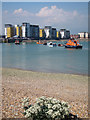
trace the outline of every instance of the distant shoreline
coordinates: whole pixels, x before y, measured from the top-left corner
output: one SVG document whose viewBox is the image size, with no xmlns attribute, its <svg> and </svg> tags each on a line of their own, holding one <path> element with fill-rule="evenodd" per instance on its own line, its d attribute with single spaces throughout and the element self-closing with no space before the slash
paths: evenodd
<svg viewBox="0 0 90 120">
<path fill-rule="evenodd" d="M 59 39 L 55 40 L 37 40 L 25 39 L 18 38 L 16 39 L 16 38 L 14 39 L 15 38 L 6 39 L 2 38 L 4 39 L 0 39 L 0 43 L 14 43 L 15 41 L 16 40 L 18 39 L 20 42 L 28 42 L 26 43 L 31 42 L 44 41 L 50 42 L 50 41 L 54 42 L 52 41 L 66 41 L 70 39 L 61 39 L 57 40 Z M 82 39 L 78 38 L 79 41 L 90 41 L 90 39 Z"/>
<path fill-rule="evenodd" d="M 90 75 L 86 74 L 73 73 L 69 73 L 59 72 L 44 72 L 37 70 L 39 71 L 35 70 L 32 70 L 20 68 L 8 67 L 2 67 L 2 69 L 12 69 L 13 71 L 13 69 L 17 70 L 28 71 L 39 73 L 54 74 L 63 74 L 64 76 L 64 74 L 68 75 L 72 75 L 85 76 L 90 76 Z"/>
</svg>

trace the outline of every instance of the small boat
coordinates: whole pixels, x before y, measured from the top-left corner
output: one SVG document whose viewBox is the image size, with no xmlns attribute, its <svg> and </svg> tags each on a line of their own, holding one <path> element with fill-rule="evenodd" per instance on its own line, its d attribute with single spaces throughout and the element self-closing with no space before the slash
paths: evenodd
<svg viewBox="0 0 90 120">
<path fill-rule="evenodd" d="M 55 43 L 53 43 L 53 47 L 56 47 L 58 45 Z"/>
<path fill-rule="evenodd" d="M 53 45 L 49 45 L 49 47 L 53 47 Z"/>
<path fill-rule="evenodd" d="M 15 43 L 16 45 L 20 45 L 20 44 L 19 40 L 16 40 Z"/>
<path fill-rule="evenodd" d="M 43 45 L 47 45 L 46 41 L 44 44 L 43 42 Z"/>
<path fill-rule="evenodd" d="M 65 46 L 62 44 L 58 44 L 59 47 Z"/>
<path fill-rule="evenodd" d="M 53 43 L 51 42 L 50 42 L 46 44 L 50 47 L 53 47 Z"/>
<path fill-rule="evenodd" d="M 37 44 L 41 44 L 43 43 L 37 42 Z"/>
<path fill-rule="evenodd" d="M 56 47 L 58 45 L 55 43 L 50 42 L 46 44 L 50 47 Z"/>
<path fill-rule="evenodd" d="M 44 44 L 40 41 L 38 41 L 37 44 Z"/>
<path fill-rule="evenodd" d="M 70 39 L 65 45 L 65 48 L 71 48 L 82 49 L 82 45 L 78 43 L 80 42 L 78 40 L 74 40 Z"/>
</svg>

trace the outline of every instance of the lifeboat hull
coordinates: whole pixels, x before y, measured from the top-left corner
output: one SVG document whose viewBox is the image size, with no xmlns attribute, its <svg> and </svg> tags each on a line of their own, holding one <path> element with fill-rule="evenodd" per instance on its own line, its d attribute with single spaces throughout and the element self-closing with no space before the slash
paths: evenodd
<svg viewBox="0 0 90 120">
<path fill-rule="evenodd" d="M 77 46 L 73 46 L 65 45 L 65 48 L 73 48 L 78 49 L 82 49 L 82 46 L 81 45 Z"/>
</svg>

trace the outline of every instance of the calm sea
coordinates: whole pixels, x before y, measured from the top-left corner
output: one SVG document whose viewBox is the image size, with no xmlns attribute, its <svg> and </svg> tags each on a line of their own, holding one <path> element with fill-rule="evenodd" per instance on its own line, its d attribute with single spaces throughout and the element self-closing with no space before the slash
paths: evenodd
<svg viewBox="0 0 90 120">
<path fill-rule="evenodd" d="M 18 45 L 13 44 L 15 43 L 3 43 L 2 46 L 2 67 L 17 68 L 28 70 L 44 72 L 57 73 L 65 73 L 82 74 L 88 74 L 88 42 L 86 41 L 82 41 L 80 42 L 83 46 L 83 48 L 81 49 L 67 49 L 63 47 L 56 47 L 50 48 L 47 46 L 42 45 L 38 45 L 35 43 L 30 43 L 23 45 L 24 44 Z"/>
</svg>

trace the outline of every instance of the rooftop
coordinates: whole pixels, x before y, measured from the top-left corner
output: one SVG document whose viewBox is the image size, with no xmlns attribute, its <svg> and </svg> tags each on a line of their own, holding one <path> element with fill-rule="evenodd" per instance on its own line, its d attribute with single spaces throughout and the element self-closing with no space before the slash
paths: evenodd
<svg viewBox="0 0 90 120">
<path fill-rule="evenodd" d="M 13 25 L 11 24 L 5 24 L 5 27 L 11 27 Z"/>
</svg>

